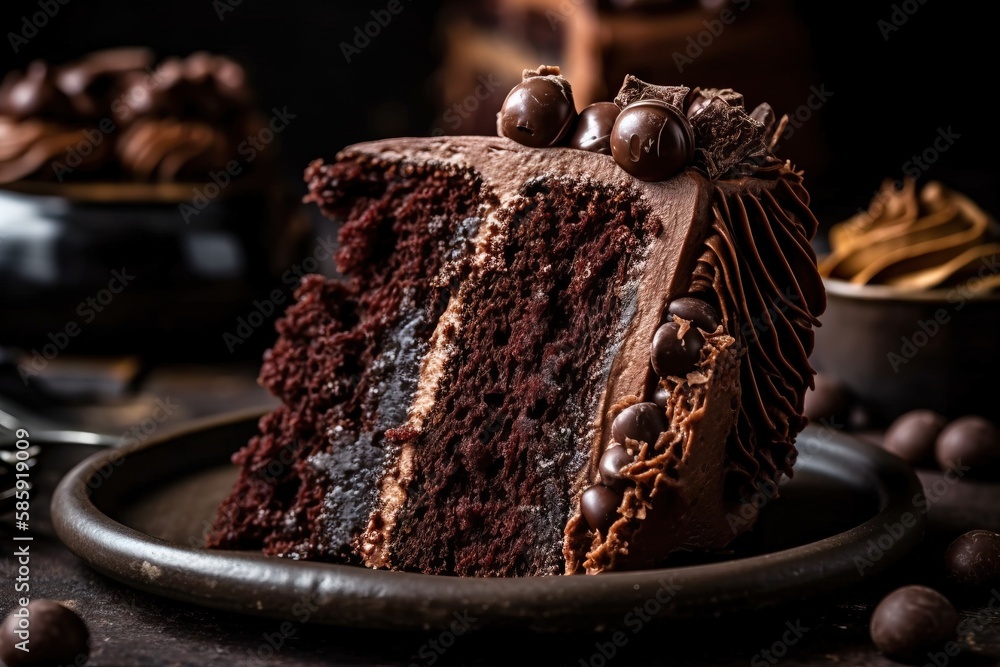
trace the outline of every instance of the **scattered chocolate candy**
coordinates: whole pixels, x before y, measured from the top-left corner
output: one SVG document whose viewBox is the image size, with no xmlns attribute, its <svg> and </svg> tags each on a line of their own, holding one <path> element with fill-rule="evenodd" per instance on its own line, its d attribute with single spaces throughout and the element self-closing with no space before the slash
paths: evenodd
<svg viewBox="0 0 1000 667">
<path fill-rule="evenodd" d="M 824 374 L 816 374 L 815 379 L 815 386 L 806 392 L 804 399 L 804 414 L 810 421 L 819 422 L 826 420 L 835 422 L 845 416 L 850 406 L 850 398 L 848 393 L 839 382 L 832 377 Z"/>
<path fill-rule="evenodd" d="M 646 402 L 632 405 L 621 412 L 612 423 L 612 440 L 622 445 L 627 444 L 626 439 L 642 442 L 652 445 L 656 442 L 662 432 L 666 431 L 669 426 L 663 409 L 654 403 Z"/>
<path fill-rule="evenodd" d="M 687 373 L 694 369 L 695 364 L 699 361 L 701 350 L 704 344 L 704 336 L 694 327 L 689 328 L 683 337 L 678 337 L 680 326 L 675 322 L 668 322 L 660 327 L 654 335 L 651 352 L 651 359 L 654 370 L 662 378 L 670 376 L 684 377 Z"/>
<path fill-rule="evenodd" d="M 976 416 L 967 416 L 955 420 L 943 428 L 937 440 L 935 453 L 938 464 L 945 470 L 956 469 L 959 465 L 971 467 L 968 475 L 978 477 L 1000 477 L 1000 430 L 992 423 L 984 418 Z"/>
<path fill-rule="evenodd" d="M 33 61 L 29 65 L 25 73 L 12 72 L 8 74 L 0 91 L 0 114 L 7 115 L 20 119 L 32 116 L 45 117 L 57 117 L 67 114 L 70 109 L 70 101 L 55 85 L 52 70 L 42 61 Z"/>
<path fill-rule="evenodd" d="M 581 496 L 581 513 L 591 529 L 605 534 L 617 517 L 617 511 L 622 499 L 616 492 L 603 485 L 594 485 L 585 490 Z"/>
<path fill-rule="evenodd" d="M 628 485 L 628 481 L 622 475 L 621 471 L 623 467 L 633 462 L 635 458 L 622 446 L 617 444 L 608 447 L 602 455 L 599 464 L 599 470 L 602 482 L 605 486 L 618 491 L 623 491 Z"/>
<path fill-rule="evenodd" d="M 654 403 L 662 408 L 665 408 L 671 395 L 670 389 L 662 385 L 658 385 L 654 392 L 652 399 Z"/>
<path fill-rule="evenodd" d="M 710 333 L 716 331 L 719 325 L 719 318 L 714 308 L 703 300 L 691 297 L 684 297 L 672 301 L 668 307 L 667 313 L 690 321 L 699 328 Z"/>
<path fill-rule="evenodd" d="M 928 652 L 940 651 L 946 643 L 957 637 L 958 615 L 952 604 L 942 595 L 933 589 L 922 586 L 908 586 L 896 590 L 881 601 L 875 609 L 870 626 L 871 638 L 882 653 L 896 660 L 922 660 Z"/>
<path fill-rule="evenodd" d="M 557 74 L 530 76 L 514 87 L 507 96 L 500 111 L 499 129 L 502 135 L 529 147 L 547 147 L 556 145 L 567 135 L 577 116 L 570 86 L 565 79 Z M 550 68 L 542 68 L 543 72 L 558 71 Z"/>
<path fill-rule="evenodd" d="M 886 431 L 883 442 L 884 449 L 912 464 L 919 464 L 932 460 L 936 440 L 947 423 L 947 418 L 931 410 L 915 410 L 898 417 Z"/>
<path fill-rule="evenodd" d="M 951 543 L 945 554 L 944 563 L 949 576 L 955 582 L 964 586 L 986 589 L 990 587 L 1000 585 L 1000 534 L 986 530 L 975 530 L 964 534 Z"/>
<path fill-rule="evenodd" d="M 615 121 L 621 110 L 614 102 L 598 102 L 587 107 L 580 113 L 576 127 L 568 143 L 570 147 L 611 156 L 610 136 Z"/>
<path fill-rule="evenodd" d="M 0 657 L 8 667 L 27 665 L 83 664 L 77 658 L 89 656 L 89 633 L 82 619 L 73 611 L 55 601 L 47 600 L 34 600 L 25 607 L 18 607 L 7 616 L 0 628 Z M 16 645 L 28 639 L 28 652 L 18 649 Z M 18 616 L 22 609 L 27 611 L 27 616 Z"/>
<path fill-rule="evenodd" d="M 687 119 L 675 108 L 659 100 L 645 99 L 633 103 L 623 109 L 615 122 L 611 137 L 611 149 L 613 158 L 624 170 L 637 178 L 647 181 L 660 181 L 668 179 L 680 171 L 693 160 L 694 150 L 693 134 Z"/>
</svg>

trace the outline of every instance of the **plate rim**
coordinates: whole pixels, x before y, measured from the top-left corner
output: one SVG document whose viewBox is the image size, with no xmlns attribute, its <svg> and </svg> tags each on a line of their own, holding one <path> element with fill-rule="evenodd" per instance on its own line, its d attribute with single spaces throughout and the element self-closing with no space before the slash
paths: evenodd
<svg viewBox="0 0 1000 667">
<path fill-rule="evenodd" d="M 168 542 L 119 523 L 93 503 L 88 484 L 100 470 L 120 458 L 119 467 L 133 457 L 203 431 L 253 425 L 270 411 L 253 408 L 198 420 L 134 446 L 100 451 L 85 459 L 64 476 L 52 496 L 51 513 L 54 530 L 64 545 L 92 568 L 124 584 L 171 599 L 219 610 L 286 620 L 293 617 L 302 622 L 376 629 L 448 629 L 463 610 L 472 614 L 485 626 L 524 626 L 541 630 L 600 629 L 621 620 L 635 606 L 660 597 L 660 590 L 679 591 L 657 606 L 656 618 L 703 618 L 719 614 L 706 609 L 703 602 L 686 602 L 683 590 L 695 588 L 698 601 L 708 598 L 724 611 L 752 610 L 828 594 L 876 576 L 904 556 L 921 541 L 928 517 L 914 509 L 913 497 L 923 489 L 915 473 L 905 462 L 870 444 L 831 430 L 827 444 L 865 464 L 877 481 L 882 510 L 868 520 L 845 531 L 814 542 L 766 554 L 713 563 L 601 574 L 512 578 L 468 578 L 370 569 L 358 566 L 276 558 L 255 552 L 213 550 Z M 897 523 L 904 529 L 874 560 L 863 550 L 884 534 L 888 523 Z M 598 612 L 580 607 L 582 599 L 603 601 Z M 858 572 L 856 557 L 866 558 L 870 566 Z M 839 554 L 832 568 L 822 559 L 827 554 Z M 910 526 L 899 522 L 904 512 L 915 518 Z M 220 559 L 229 569 L 217 572 Z M 820 429 L 807 425 L 805 435 Z"/>
</svg>

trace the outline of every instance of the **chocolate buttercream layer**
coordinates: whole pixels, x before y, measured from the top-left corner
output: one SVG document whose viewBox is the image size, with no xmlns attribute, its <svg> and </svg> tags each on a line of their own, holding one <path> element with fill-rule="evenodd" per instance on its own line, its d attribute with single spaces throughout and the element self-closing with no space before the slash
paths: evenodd
<svg viewBox="0 0 1000 667">
<path fill-rule="evenodd" d="M 1000 290 L 1000 275 L 989 269 L 1000 250 L 1000 233 L 991 217 L 967 197 L 936 182 L 928 182 L 919 192 L 914 181 L 907 179 L 899 190 L 891 180 L 884 183 L 867 210 L 833 227 L 830 233 L 831 252 L 820 264 L 821 274 L 860 285 L 871 284 L 890 285 L 903 290 L 914 291 L 955 286 L 975 276 L 978 280 L 969 282 L 968 287 L 979 292 Z"/>
</svg>

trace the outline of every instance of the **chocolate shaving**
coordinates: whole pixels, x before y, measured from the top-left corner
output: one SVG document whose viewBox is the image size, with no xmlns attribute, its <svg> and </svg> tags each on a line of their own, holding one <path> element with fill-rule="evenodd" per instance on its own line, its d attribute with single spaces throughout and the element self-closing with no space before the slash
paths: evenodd
<svg viewBox="0 0 1000 667">
<path fill-rule="evenodd" d="M 654 99 L 662 101 L 673 106 L 683 112 L 685 100 L 689 92 L 689 88 L 682 86 L 659 86 L 644 82 L 632 75 L 627 75 L 621 88 L 614 101 L 616 105 L 623 109 L 633 102 L 644 99 Z"/>
</svg>

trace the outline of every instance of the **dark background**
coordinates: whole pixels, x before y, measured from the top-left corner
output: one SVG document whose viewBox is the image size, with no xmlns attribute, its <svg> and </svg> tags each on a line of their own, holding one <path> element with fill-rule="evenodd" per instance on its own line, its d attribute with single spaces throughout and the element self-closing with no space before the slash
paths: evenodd
<svg viewBox="0 0 1000 667">
<path fill-rule="evenodd" d="M 56 17 L 14 55 L 6 33 L 21 30 L 21 17 L 38 11 L 38 0 L 5 0 L 0 11 L 0 69 L 22 68 L 36 57 L 59 63 L 100 47 L 148 44 L 161 56 L 204 49 L 233 55 L 248 67 L 264 109 L 286 107 L 298 117 L 281 137 L 283 166 L 296 181 L 310 158 L 331 156 L 348 143 L 390 136 L 427 134 L 440 123 L 438 68 L 442 57 L 440 35 L 445 16 L 469 12 L 471 3 L 454 2 L 443 13 L 441 1 L 403 0 L 403 12 L 348 65 L 338 45 L 353 36 L 354 27 L 370 20 L 369 11 L 385 8 L 386 1 L 332 2 L 312 0 L 243 0 L 220 18 L 211 0 L 177 0 L 139 3 L 110 0 L 65 0 Z M 987 92 L 994 84 L 989 47 L 995 39 L 995 23 L 976 3 L 929 0 L 846 2 L 797 1 L 794 8 L 808 29 L 819 79 L 834 95 L 814 122 L 820 123 L 834 159 L 827 168 L 810 170 L 808 156 L 797 161 L 805 168 L 817 211 L 826 224 L 866 204 L 884 177 L 902 177 L 902 164 L 931 144 L 939 128 L 951 127 L 962 137 L 924 174 L 966 191 L 996 215 L 998 211 L 995 122 L 996 114 Z M 916 11 L 885 40 L 877 21 L 890 19 L 894 6 Z M 758 0 L 745 11 L 759 11 L 765 0 Z M 780 70 L 761 74 L 781 78 Z"/>
</svg>

